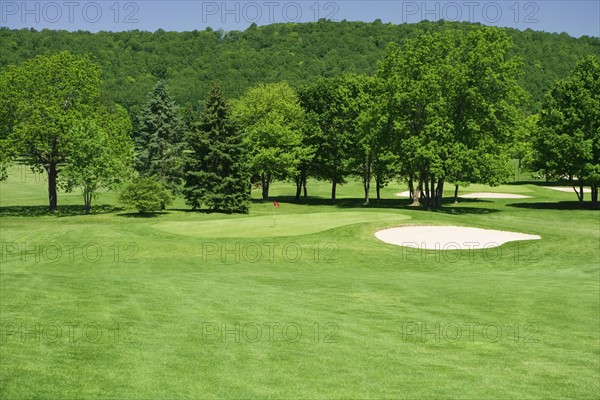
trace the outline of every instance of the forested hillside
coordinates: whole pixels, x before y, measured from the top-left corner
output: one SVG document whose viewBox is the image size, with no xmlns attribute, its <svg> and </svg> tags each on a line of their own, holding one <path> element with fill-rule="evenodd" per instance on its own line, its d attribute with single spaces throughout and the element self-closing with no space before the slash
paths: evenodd
<svg viewBox="0 0 600 400">
<path fill-rule="evenodd" d="M 474 24 L 464 23 L 428 22 L 401 25 L 354 22 L 333 22 L 322 20 L 316 23 L 296 24 L 276 24 L 262 27 L 252 26 L 243 32 L 234 31 L 228 32 L 208 30 L 176 33 L 159 30 L 153 33 L 140 31 L 91 33 L 85 32 L 18 30 L 0 29 L 0 67 L 20 63 L 36 55 L 68 50 L 74 53 L 89 53 L 102 65 L 105 90 L 117 102 L 132 110 L 138 110 L 147 95 L 159 78 L 166 78 L 176 101 L 181 104 L 196 104 L 198 100 L 206 97 L 212 83 L 219 83 L 228 97 L 237 97 L 248 87 L 259 82 L 288 81 L 293 87 L 309 82 L 320 76 L 334 76 L 344 72 L 373 73 L 389 42 L 401 42 L 426 31 L 441 31 L 449 29 L 469 30 Z M 566 76 L 582 56 L 600 53 L 600 39 L 587 37 L 577 39 L 564 34 L 552 34 L 527 30 L 505 29 L 514 42 L 513 53 L 522 57 L 524 64 L 521 85 L 530 92 L 534 101 L 532 108 L 536 109 L 544 95 L 557 79 Z"/>
</svg>

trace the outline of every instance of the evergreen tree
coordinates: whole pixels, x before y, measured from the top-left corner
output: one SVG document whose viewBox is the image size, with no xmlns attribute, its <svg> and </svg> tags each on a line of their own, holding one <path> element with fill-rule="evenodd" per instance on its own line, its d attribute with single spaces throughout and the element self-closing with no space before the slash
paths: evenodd
<svg viewBox="0 0 600 400">
<path fill-rule="evenodd" d="M 196 209 L 203 205 L 215 211 L 236 212 L 247 212 L 250 198 L 250 176 L 247 161 L 247 150 L 244 144 L 243 135 L 231 118 L 230 109 L 219 86 L 214 85 L 205 104 L 205 108 L 199 122 L 196 126 L 192 128 L 188 138 L 188 147 L 192 150 L 185 167 L 185 186 L 183 192 L 187 204 Z"/>
<path fill-rule="evenodd" d="M 178 107 L 170 95 L 165 81 L 161 80 L 156 85 L 138 119 L 138 130 L 136 138 L 136 167 L 141 176 L 157 178 L 167 189 L 176 194 L 180 191 L 182 180 L 181 172 L 183 165 L 183 148 L 182 125 Z"/>
</svg>

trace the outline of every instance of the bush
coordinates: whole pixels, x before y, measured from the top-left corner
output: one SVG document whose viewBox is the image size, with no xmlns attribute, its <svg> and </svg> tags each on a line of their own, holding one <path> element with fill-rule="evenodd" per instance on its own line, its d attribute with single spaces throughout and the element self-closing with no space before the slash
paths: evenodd
<svg viewBox="0 0 600 400">
<path fill-rule="evenodd" d="M 127 185 L 122 191 L 119 199 L 127 208 L 136 208 L 140 214 L 145 214 L 161 210 L 172 203 L 172 197 L 166 188 L 159 182 L 152 178 L 140 178 L 140 179 Z"/>
</svg>

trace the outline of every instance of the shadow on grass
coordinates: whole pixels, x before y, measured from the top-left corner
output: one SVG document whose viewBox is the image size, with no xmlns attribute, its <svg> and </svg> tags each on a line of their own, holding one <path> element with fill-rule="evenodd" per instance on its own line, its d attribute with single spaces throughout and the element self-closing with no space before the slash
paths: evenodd
<svg viewBox="0 0 600 400">
<path fill-rule="evenodd" d="M 428 210 L 424 208 L 416 207 L 407 207 L 406 210 L 412 210 L 420 212 L 430 212 L 451 215 L 477 215 L 492 214 L 501 211 L 497 209 L 487 208 L 471 207 L 449 206 L 442 206 L 444 207 L 434 210 Z"/>
<path fill-rule="evenodd" d="M 0 216 L 33 217 L 45 216 L 64 217 L 83 215 L 85 215 L 85 207 L 82 205 L 74 205 L 58 206 L 58 212 L 52 213 L 48 211 L 48 205 L 42 206 L 14 206 L 0 207 Z M 92 206 L 90 215 L 94 215 L 107 214 L 121 211 L 124 209 L 108 205 L 100 205 L 98 206 Z"/>
<path fill-rule="evenodd" d="M 424 207 L 412 207 L 410 201 L 406 202 L 404 209 L 409 210 L 413 210 L 419 212 L 430 212 L 451 215 L 470 215 L 468 214 L 479 215 L 490 214 L 502 211 L 495 208 L 489 208 L 469 206 L 462 206 L 464 205 L 476 203 L 485 203 L 492 204 L 492 201 L 479 199 L 461 199 L 458 203 L 454 203 L 454 199 L 444 199 L 442 202 L 442 207 L 434 210 L 429 210 Z"/>
<path fill-rule="evenodd" d="M 500 211 L 496 209 L 477 207 L 464 207 L 460 204 L 486 203 L 491 204 L 491 201 L 478 199 L 463 199 L 458 203 L 454 203 L 453 199 L 444 199 L 442 203 L 442 208 L 431 211 L 423 207 L 411 207 L 412 201 L 408 199 L 382 199 L 378 201 L 375 199 L 371 200 L 370 205 L 364 205 L 364 198 L 347 198 L 337 199 L 333 205 L 331 199 L 318 197 L 314 197 L 302 198 L 299 200 L 292 196 L 277 196 L 264 201 L 259 199 L 253 199 L 251 203 L 256 204 L 271 203 L 275 200 L 281 203 L 287 203 L 296 205 L 317 206 L 329 206 L 347 209 L 355 208 L 366 209 L 399 209 L 415 211 L 424 211 L 458 215 L 467 214 L 488 214 Z"/>
<path fill-rule="evenodd" d="M 167 212 L 156 212 L 146 213 L 131 212 L 127 213 L 122 213 L 116 214 L 117 217 L 130 218 L 138 218 L 143 219 L 152 218 L 156 218 L 160 216 L 170 214 Z"/>
<path fill-rule="evenodd" d="M 505 183 L 505 185 L 512 186 L 528 185 L 543 186 L 563 186 L 565 185 L 558 182 L 548 182 L 540 180 L 519 180 L 517 181 L 513 181 Z"/>
<path fill-rule="evenodd" d="M 589 201 L 584 203 L 582 207 L 578 201 L 562 201 L 558 202 L 545 202 L 515 203 L 507 204 L 508 207 L 512 207 L 529 209 L 552 210 L 594 210 L 598 211 L 600 208 L 594 208 Z"/>
<path fill-rule="evenodd" d="M 213 213 L 213 211 L 206 209 L 194 209 L 196 210 L 189 208 L 186 209 L 182 208 L 176 208 L 172 209 L 169 209 L 169 210 L 178 212 L 194 214 L 209 214 Z"/>
<path fill-rule="evenodd" d="M 522 181 L 516 181 L 507 183 L 507 185 L 513 185 L 517 186 L 522 185 L 532 185 L 540 187 L 564 187 L 571 188 L 574 186 L 570 182 L 566 181 L 547 181 L 549 182 L 539 180 L 533 181 L 528 181 L 524 180 Z M 586 182 L 583 187 L 589 187 L 590 185 Z M 578 190 L 579 184 L 574 185 Z M 574 194 L 576 192 L 572 191 L 570 193 Z M 568 191 L 564 193 L 569 193 Z"/>
<path fill-rule="evenodd" d="M 177 208 L 173 209 L 168 209 L 171 211 L 175 211 L 184 213 L 197 214 L 202 214 L 209 215 L 213 214 L 218 215 L 227 215 L 225 216 L 233 215 L 246 215 L 249 213 L 247 212 L 223 211 L 221 210 L 199 209 L 184 209 Z"/>
<path fill-rule="evenodd" d="M 272 203 L 276 201 L 280 203 L 285 203 L 304 206 L 328 206 L 340 208 L 401 208 L 402 206 L 401 202 L 395 199 L 391 199 L 371 200 L 371 204 L 367 206 L 364 205 L 364 199 L 360 198 L 338 198 L 334 204 L 330 198 L 318 197 L 312 197 L 310 196 L 306 198 L 302 197 L 298 200 L 293 196 L 271 196 L 268 200 L 256 199 L 252 199 L 252 204 Z"/>
</svg>

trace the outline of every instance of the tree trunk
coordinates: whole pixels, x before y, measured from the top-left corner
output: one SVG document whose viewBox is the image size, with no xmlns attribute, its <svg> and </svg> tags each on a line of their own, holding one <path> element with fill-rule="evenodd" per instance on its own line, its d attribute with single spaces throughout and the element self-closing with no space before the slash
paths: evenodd
<svg viewBox="0 0 600 400">
<path fill-rule="evenodd" d="M 429 180 L 427 176 L 425 174 L 424 176 L 424 186 L 425 190 L 424 205 L 427 209 L 428 208 L 430 207 L 430 201 L 429 184 Z"/>
<path fill-rule="evenodd" d="M 414 195 L 414 184 L 412 178 L 412 176 L 409 180 L 408 184 L 409 188 L 410 196 L 410 201 L 411 199 L 414 203 L 415 196 Z M 418 196 L 417 199 L 419 198 Z"/>
<path fill-rule="evenodd" d="M 84 190 L 84 194 L 85 214 L 89 216 L 91 209 L 92 195 L 88 190 Z"/>
<path fill-rule="evenodd" d="M 305 169 L 304 171 L 303 169 L 301 177 L 302 183 L 302 189 L 304 192 L 304 198 L 307 198 L 308 196 L 308 190 L 306 190 L 306 182 L 308 173 Z"/>
<path fill-rule="evenodd" d="M 302 178 L 301 176 L 297 176 L 295 179 L 296 187 L 296 195 L 295 197 L 296 201 L 299 201 L 302 193 Z"/>
<path fill-rule="evenodd" d="M 584 195 L 583 188 L 583 184 L 580 184 L 579 189 L 579 190 L 576 188 L 574 183 L 572 183 L 573 190 L 574 190 L 576 194 L 579 201 L 580 207 L 583 207 L 584 201 Z"/>
<path fill-rule="evenodd" d="M 365 199 L 364 205 L 369 205 L 370 200 L 369 197 L 370 192 L 371 170 L 370 161 L 367 159 L 363 168 L 363 185 L 364 189 Z"/>
<path fill-rule="evenodd" d="M 335 178 L 332 181 L 332 193 L 331 195 L 332 199 L 332 203 L 335 204 L 336 198 L 336 190 L 337 182 Z"/>
<path fill-rule="evenodd" d="M 381 199 L 381 187 L 382 187 L 380 179 L 377 175 L 376 177 L 376 187 L 377 203 L 378 201 L 378 204 Z"/>
<path fill-rule="evenodd" d="M 596 184 L 592 184 L 591 187 L 591 195 L 592 207 L 595 208 L 593 209 L 598 208 L 598 185 Z"/>
<path fill-rule="evenodd" d="M 57 166 L 55 163 L 52 163 L 45 167 L 46 171 L 48 175 L 48 185 L 49 207 L 49 211 L 53 213 L 57 211 L 57 173 L 58 175 Z"/>
<path fill-rule="evenodd" d="M 441 208 L 442 206 L 443 195 L 443 191 L 445 180 L 444 178 L 440 179 L 439 179 L 437 188 L 436 193 L 436 208 Z"/>
<path fill-rule="evenodd" d="M 429 209 L 433 209 L 437 208 L 436 203 L 437 196 L 435 192 L 435 180 L 434 176 L 431 176 L 430 182 L 430 186 L 431 186 L 430 190 Z"/>
<path fill-rule="evenodd" d="M 456 205 L 458 202 L 458 197 L 459 189 L 459 185 L 455 185 L 454 202 Z"/>
<path fill-rule="evenodd" d="M 305 170 L 302 175 L 302 180 L 303 192 L 304 198 L 306 198 L 308 197 L 307 192 L 307 173 Z"/>
<path fill-rule="evenodd" d="M 264 201 L 268 200 L 269 188 L 270 178 L 271 177 L 266 174 L 261 174 L 262 193 L 262 197 L 263 201 Z"/>
<path fill-rule="evenodd" d="M 420 181 L 416 188 L 413 187 L 412 191 L 411 189 L 413 203 L 410 205 L 417 207 L 421 205 L 420 203 L 420 199 L 422 194 L 422 182 Z M 411 178 L 411 186 L 413 185 L 412 180 Z"/>
</svg>

